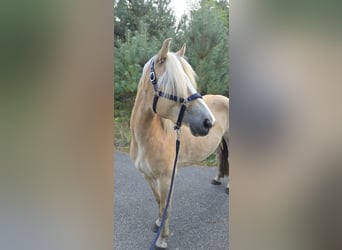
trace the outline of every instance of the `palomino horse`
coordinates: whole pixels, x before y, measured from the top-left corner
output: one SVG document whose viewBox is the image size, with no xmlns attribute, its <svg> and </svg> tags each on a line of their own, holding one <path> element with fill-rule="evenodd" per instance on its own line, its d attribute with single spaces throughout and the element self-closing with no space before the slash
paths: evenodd
<svg viewBox="0 0 342 250">
<path fill-rule="evenodd" d="M 222 143 L 228 142 L 228 123 L 229 101 L 227 97 L 216 95 L 207 95 L 202 98 L 196 91 L 195 73 L 184 57 L 185 45 L 176 53 L 169 52 L 171 38 L 165 40 L 158 54 L 153 57 L 145 64 L 139 84 L 136 98 L 132 112 L 130 123 L 132 137 L 130 148 L 130 156 L 136 167 L 142 174 L 152 189 L 155 199 L 159 207 L 155 228 L 160 226 L 162 216 L 168 193 L 175 154 L 176 133 L 173 126 L 179 123 L 179 116 L 182 105 L 186 106 L 183 116 L 183 125 L 180 135 L 181 144 L 178 161 L 178 166 L 201 161 L 217 150 L 224 150 Z M 169 210 L 165 218 L 165 222 L 160 235 L 156 244 L 156 248 L 167 249 L 167 241 L 169 234 Z"/>
</svg>

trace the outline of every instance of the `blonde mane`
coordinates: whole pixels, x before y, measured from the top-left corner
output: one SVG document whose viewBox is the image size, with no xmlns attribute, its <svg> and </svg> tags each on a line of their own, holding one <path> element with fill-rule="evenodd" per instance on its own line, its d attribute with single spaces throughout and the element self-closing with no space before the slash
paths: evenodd
<svg viewBox="0 0 342 250">
<path fill-rule="evenodd" d="M 191 66 L 187 63 L 185 59 L 176 55 L 175 53 L 169 52 L 167 55 L 167 59 L 165 62 L 165 72 L 157 79 L 158 83 L 159 90 L 164 91 L 162 92 L 167 93 L 181 97 L 186 98 L 189 96 L 188 87 L 189 82 L 196 90 L 196 83 L 195 79 L 196 75 Z"/>
<path fill-rule="evenodd" d="M 186 61 L 184 57 L 179 57 L 179 61 L 180 61 L 185 72 L 189 78 L 190 81 L 194 88 L 197 89 L 197 85 L 196 80 L 197 76 L 196 74 L 189 63 Z"/>
</svg>

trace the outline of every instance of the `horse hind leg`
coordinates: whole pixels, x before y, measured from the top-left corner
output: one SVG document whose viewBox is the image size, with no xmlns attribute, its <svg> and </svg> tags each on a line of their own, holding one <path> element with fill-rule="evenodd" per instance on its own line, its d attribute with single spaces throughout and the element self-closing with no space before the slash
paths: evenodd
<svg viewBox="0 0 342 250">
<path fill-rule="evenodd" d="M 227 143 L 228 139 L 224 138 L 222 138 L 222 140 L 216 151 L 216 155 L 218 162 L 218 170 L 217 174 L 211 183 L 214 185 L 220 185 L 221 183 L 220 179 L 224 177 L 225 175 L 229 176 L 229 170 L 228 151 L 228 145 Z M 227 193 L 229 193 L 229 182 L 226 189 Z"/>
<path fill-rule="evenodd" d="M 225 173 L 227 176 L 227 184 L 226 191 L 228 195 L 229 193 L 229 144 L 228 133 L 226 133 L 223 140 L 226 144 L 226 146 L 225 151 L 226 151 L 225 155 L 226 159 L 226 163 L 227 165 L 225 167 L 226 172 Z"/>
<path fill-rule="evenodd" d="M 220 179 L 221 179 L 222 176 L 220 176 L 219 172 L 212 181 L 211 183 L 214 185 L 220 185 L 221 183 Z"/>
<path fill-rule="evenodd" d="M 222 158 L 222 154 L 221 143 L 220 143 L 215 152 L 217 161 L 218 161 L 217 174 L 214 179 L 213 179 L 211 183 L 214 185 L 220 185 L 221 183 L 220 179 L 223 177 L 224 177 L 221 172 L 220 169 L 221 162 Z"/>
</svg>

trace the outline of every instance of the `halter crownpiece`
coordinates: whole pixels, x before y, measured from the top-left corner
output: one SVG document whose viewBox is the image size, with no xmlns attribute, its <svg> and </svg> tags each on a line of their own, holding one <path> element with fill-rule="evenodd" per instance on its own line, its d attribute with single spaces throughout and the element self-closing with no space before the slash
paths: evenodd
<svg viewBox="0 0 342 250">
<path fill-rule="evenodd" d="M 153 103 L 152 108 L 155 114 L 156 112 L 156 108 L 159 97 L 161 97 L 166 98 L 173 101 L 181 103 L 181 107 L 180 110 L 175 127 L 174 128 L 175 130 L 179 130 L 181 126 L 182 121 L 187 105 L 187 103 L 199 98 L 203 97 L 198 93 L 197 92 L 191 95 L 187 98 L 179 97 L 178 96 L 163 92 L 159 90 L 158 89 L 157 81 L 154 66 L 154 57 L 151 61 L 150 74 L 150 79 L 154 89 L 155 94 L 154 95 Z"/>
</svg>

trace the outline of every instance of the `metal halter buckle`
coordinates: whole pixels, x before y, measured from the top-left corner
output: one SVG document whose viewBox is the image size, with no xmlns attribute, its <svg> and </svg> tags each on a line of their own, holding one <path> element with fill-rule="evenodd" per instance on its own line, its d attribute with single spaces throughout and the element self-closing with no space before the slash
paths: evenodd
<svg viewBox="0 0 342 250">
<path fill-rule="evenodd" d="M 152 72 L 150 72 L 150 80 L 153 81 L 157 78 L 155 78 L 155 74 L 152 70 Z"/>
</svg>

